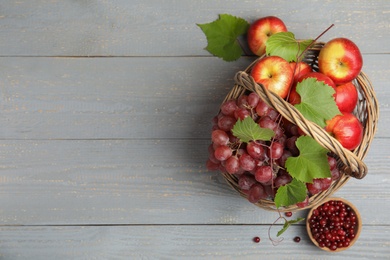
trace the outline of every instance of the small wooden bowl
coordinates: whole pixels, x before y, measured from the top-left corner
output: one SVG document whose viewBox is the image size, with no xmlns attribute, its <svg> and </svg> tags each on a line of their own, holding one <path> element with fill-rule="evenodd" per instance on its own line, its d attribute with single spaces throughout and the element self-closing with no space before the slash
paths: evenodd
<svg viewBox="0 0 390 260">
<path fill-rule="evenodd" d="M 307 232 L 312 242 L 319 248 L 326 251 L 331 252 L 338 252 L 343 251 L 353 246 L 353 245 L 357 240 L 360 234 L 362 227 L 362 223 L 360 214 L 355 206 L 350 202 L 344 199 L 340 198 L 333 198 L 331 197 L 326 199 L 321 203 L 322 204 L 312 208 L 309 212 L 307 216 L 306 225 Z M 325 246 L 326 247 L 321 247 L 313 236 L 310 225 L 310 220 L 313 214 L 314 209 L 315 210 L 329 201 L 340 201 L 351 208 L 352 212 L 354 212 L 356 216 L 356 222 L 355 233 L 354 231 L 355 237 L 348 243 L 350 244 L 346 247 L 342 247 L 335 249 L 337 250 L 332 250 L 329 248 Z"/>
</svg>

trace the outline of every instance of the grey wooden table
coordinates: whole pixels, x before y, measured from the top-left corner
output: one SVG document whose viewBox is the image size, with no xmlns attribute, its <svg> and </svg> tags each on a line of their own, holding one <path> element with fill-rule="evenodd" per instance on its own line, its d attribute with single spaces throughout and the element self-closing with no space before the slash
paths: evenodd
<svg viewBox="0 0 390 260">
<path fill-rule="evenodd" d="M 206 1 L 172 0 L 157 1 L 69 0 L 2 0 L 0 7 L 0 259 L 292 259 L 385 259 L 390 257 L 389 179 L 390 139 L 389 81 L 390 69 L 390 2 L 386 0 L 376 1 L 292 1 L 256 0 Z M 365 161 L 370 173 L 362 180 L 352 180 L 334 195 L 350 200 L 357 206 L 363 218 L 363 229 L 359 239 L 352 249 L 331 255 L 318 249 L 308 240 L 303 224 L 294 225 L 283 235 L 284 239 L 277 247 L 271 244 L 267 231 L 278 215 L 253 206 L 229 187 L 219 173 L 205 171 L 210 134 L 211 119 L 218 110 L 219 104 L 232 86 L 234 73 L 246 67 L 254 57 L 243 57 L 236 62 L 228 63 L 212 56 L 204 50 L 206 39 L 196 24 L 214 21 L 220 13 L 230 13 L 251 21 L 262 16 L 275 15 L 282 18 L 297 38 L 314 38 L 332 23 L 336 26 L 323 37 L 323 41 L 340 36 L 353 39 L 362 50 L 365 70 L 372 81 L 379 100 L 381 112 L 377 133 Z M 262 238 L 259 244 L 251 242 L 254 235 Z M 293 241 L 295 235 L 303 238 L 299 244 Z M 307 210 L 293 216 L 305 217 Z"/>
</svg>

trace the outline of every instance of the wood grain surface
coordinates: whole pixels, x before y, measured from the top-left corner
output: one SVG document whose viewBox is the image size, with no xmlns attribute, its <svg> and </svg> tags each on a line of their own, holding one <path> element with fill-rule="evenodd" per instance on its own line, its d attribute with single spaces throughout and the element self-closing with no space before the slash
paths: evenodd
<svg viewBox="0 0 390 260">
<path fill-rule="evenodd" d="M 107 0 L 60 1 L 54 0 L 3 0 L 0 4 L 0 259 L 344 259 L 388 259 L 390 252 L 389 188 L 390 131 L 389 85 L 390 65 L 390 1 L 337 1 L 225 0 L 209 1 L 165 0 L 161 1 Z M 283 235 L 284 239 L 276 246 L 271 243 L 268 232 L 271 227 L 271 238 L 281 227 L 281 222 L 273 224 L 279 214 L 259 209 L 233 191 L 218 172 L 209 172 L 205 169 L 212 117 L 216 114 L 223 99 L 232 86 L 234 74 L 248 66 L 254 57 L 246 53 L 236 62 L 225 62 L 211 55 L 204 49 L 207 44 L 205 36 L 196 24 L 212 22 L 222 13 L 229 13 L 251 21 L 266 15 L 275 15 L 282 18 L 297 38 L 314 38 L 331 24 L 336 25 L 320 39 L 326 41 L 335 37 L 347 37 L 354 41 L 362 51 L 364 62 L 363 69 L 372 82 L 380 105 L 378 130 L 365 161 L 370 172 L 363 180 L 352 179 L 334 195 L 351 201 L 361 212 L 364 230 L 353 248 L 337 254 L 330 254 L 316 248 L 309 240 L 303 223 L 294 225 Z M 308 211 L 299 211 L 293 217 L 305 217 Z M 254 236 L 262 237 L 258 245 L 251 240 Z M 303 238 L 299 244 L 293 241 L 295 235 Z"/>
</svg>

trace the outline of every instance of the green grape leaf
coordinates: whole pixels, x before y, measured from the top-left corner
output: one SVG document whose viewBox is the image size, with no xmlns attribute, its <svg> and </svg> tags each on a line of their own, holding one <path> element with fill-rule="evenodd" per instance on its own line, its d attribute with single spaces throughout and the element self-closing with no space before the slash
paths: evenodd
<svg viewBox="0 0 390 260">
<path fill-rule="evenodd" d="M 315 140 L 309 136 L 300 136 L 296 141 L 296 145 L 299 150 L 299 155 L 296 157 L 289 157 L 285 164 L 287 170 L 292 177 L 302 182 L 308 183 L 312 183 L 314 178 L 324 178 L 331 177 L 330 167 L 328 162 L 327 155 L 328 151 L 324 148 Z"/>
<path fill-rule="evenodd" d="M 270 56 L 277 56 L 281 57 L 290 62 L 293 61 L 297 61 L 297 58 L 301 56 L 301 55 L 306 49 L 313 41 L 312 39 L 306 40 L 296 40 L 294 34 L 290 32 L 280 32 L 270 36 L 266 42 L 266 53 Z"/>
<path fill-rule="evenodd" d="M 240 139 L 241 142 L 243 142 L 247 143 L 251 141 L 258 140 L 269 141 L 274 135 L 274 131 L 270 129 L 260 127 L 251 117 L 247 117 L 243 120 L 238 120 L 233 127 L 232 131 L 233 135 Z"/>
<path fill-rule="evenodd" d="M 305 200 L 307 195 L 307 189 L 305 184 L 301 181 L 294 178 L 293 178 L 291 182 L 285 185 L 279 187 L 275 196 L 274 202 L 277 207 L 288 206 L 301 202 Z"/>
<path fill-rule="evenodd" d="M 246 33 L 248 29 L 250 24 L 244 19 L 227 14 L 220 14 L 218 19 L 210 23 L 202 24 L 196 24 L 199 26 L 206 36 L 208 43 L 206 50 L 212 54 L 226 61 L 233 61 L 238 59 L 243 54 L 243 50 L 239 43 L 237 38 L 242 35 Z"/>
<path fill-rule="evenodd" d="M 333 96 L 335 92 L 333 88 L 326 84 L 321 81 L 319 81 L 315 78 L 306 78 L 301 82 L 297 84 L 296 89 L 297 93 L 299 93 L 301 98 L 301 103 L 294 105 L 302 114 L 305 118 L 317 124 L 322 127 L 326 127 L 326 120 L 329 120 L 340 113 Z"/>
<path fill-rule="evenodd" d="M 277 233 L 277 237 L 278 237 L 284 233 L 291 225 L 302 221 L 305 219 L 303 218 L 298 218 L 294 220 L 285 221 L 285 222 L 281 230 Z"/>
</svg>

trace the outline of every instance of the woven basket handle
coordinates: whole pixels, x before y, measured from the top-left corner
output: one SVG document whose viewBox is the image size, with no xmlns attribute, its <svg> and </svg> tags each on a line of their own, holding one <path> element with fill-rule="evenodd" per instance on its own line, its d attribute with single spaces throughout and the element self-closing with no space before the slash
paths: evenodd
<svg viewBox="0 0 390 260">
<path fill-rule="evenodd" d="M 321 127 L 305 118 L 294 106 L 287 102 L 276 94 L 268 90 L 261 84 L 257 84 L 252 77 L 245 72 L 241 71 L 236 73 L 234 80 L 236 84 L 252 92 L 256 92 L 262 100 L 277 111 L 285 118 L 296 125 L 306 134 L 314 139 L 325 148 L 337 155 L 343 164 L 344 165 L 339 165 L 340 169 L 346 174 L 355 178 L 360 179 L 364 178 L 367 173 L 368 169 L 362 160 L 351 151 L 343 147 L 336 139 L 331 136 Z"/>
</svg>

